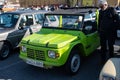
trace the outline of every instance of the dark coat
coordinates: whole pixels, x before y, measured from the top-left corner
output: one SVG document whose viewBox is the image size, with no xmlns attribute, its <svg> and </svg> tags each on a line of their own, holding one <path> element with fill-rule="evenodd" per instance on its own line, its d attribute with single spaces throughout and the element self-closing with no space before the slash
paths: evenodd
<svg viewBox="0 0 120 80">
<path fill-rule="evenodd" d="M 99 15 L 98 26 L 98 30 L 100 34 L 105 35 L 109 37 L 116 37 L 117 35 L 117 27 L 116 22 L 117 20 L 117 23 L 119 18 L 117 13 L 114 8 L 110 7 L 107 8 L 107 9 L 103 11 L 101 10 L 99 11 Z"/>
</svg>

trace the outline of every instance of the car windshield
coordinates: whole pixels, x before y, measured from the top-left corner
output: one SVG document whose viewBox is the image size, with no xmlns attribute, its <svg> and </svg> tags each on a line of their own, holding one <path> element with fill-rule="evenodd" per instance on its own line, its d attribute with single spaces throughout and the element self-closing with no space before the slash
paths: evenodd
<svg viewBox="0 0 120 80">
<path fill-rule="evenodd" d="M 5 13 L 4 15 L 4 13 L 0 15 L 0 27 L 9 28 L 14 27 L 16 24 L 18 20 L 20 15 L 16 14 L 9 14 Z"/>
<path fill-rule="evenodd" d="M 63 15 L 46 15 L 44 23 L 44 27 L 53 27 L 60 28 L 73 29 L 80 29 L 81 27 L 82 22 L 83 20 L 83 16 L 77 15 L 70 15 L 66 14 L 68 15 L 65 14 Z"/>
<path fill-rule="evenodd" d="M 88 15 L 85 15 L 85 19 L 91 19 L 91 15 L 90 14 L 86 14 Z"/>
</svg>

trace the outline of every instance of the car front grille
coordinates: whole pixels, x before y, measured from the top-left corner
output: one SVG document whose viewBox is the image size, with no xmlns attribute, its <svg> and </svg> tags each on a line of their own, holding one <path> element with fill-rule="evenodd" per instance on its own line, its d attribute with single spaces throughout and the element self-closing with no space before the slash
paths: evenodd
<svg viewBox="0 0 120 80">
<path fill-rule="evenodd" d="M 36 50 L 31 49 L 27 48 L 27 57 L 32 59 L 41 60 L 45 61 L 45 55 L 44 51 Z"/>
</svg>

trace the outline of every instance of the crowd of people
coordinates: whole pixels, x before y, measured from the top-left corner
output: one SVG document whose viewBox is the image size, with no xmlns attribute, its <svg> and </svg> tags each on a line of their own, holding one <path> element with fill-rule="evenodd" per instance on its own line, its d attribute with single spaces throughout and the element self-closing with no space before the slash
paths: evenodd
<svg viewBox="0 0 120 80">
<path fill-rule="evenodd" d="M 37 6 L 32 6 L 28 8 L 38 10 L 43 10 L 50 11 L 51 10 L 52 11 L 57 10 L 62 8 L 66 8 L 71 7 L 69 5 L 65 4 L 53 4 L 49 5 L 45 5 Z M 120 6 L 115 4 L 114 8 L 117 10 L 120 10 Z M 82 7 L 77 5 L 76 5 L 73 7 Z M 87 6 L 87 5 L 86 4 L 86 6 Z M 109 6 L 109 5 L 108 4 L 108 6 Z"/>
<path fill-rule="evenodd" d="M 52 5 L 45 5 L 37 6 L 33 6 L 29 7 L 30 9 L 41 10 L 52 11 L 60 9 L 64 7 L 70 7 L 66 4 L 63 5 L 63 4 L 56 5 L 54 4 Z"/>
</svg>

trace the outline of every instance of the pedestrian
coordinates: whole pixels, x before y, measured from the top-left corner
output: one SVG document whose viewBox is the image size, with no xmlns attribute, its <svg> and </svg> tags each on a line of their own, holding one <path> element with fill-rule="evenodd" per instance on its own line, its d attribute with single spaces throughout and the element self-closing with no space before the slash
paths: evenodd
<svg viewBox="0 0 120 80">
<path fill-rule="evenodd" d="M 101 0 L 99 3 L 100 10 L 99 11 L 98 26 L 98 30 L 100 37 L 101 52 L 102 61 L 105 62 L 107 59 L 107 46 L 108 48 L 109 58 L 113 57 L 114 55 L 114 48 L 113 44 L 114 45 L 117 34 L 116 26 L 117 28 L 116 23 L 117 22 L 119 18 L 117 14 L 117 13 L 113 7 L 108 6 L 108 4 L 106 0 Z"/>
</svg>

